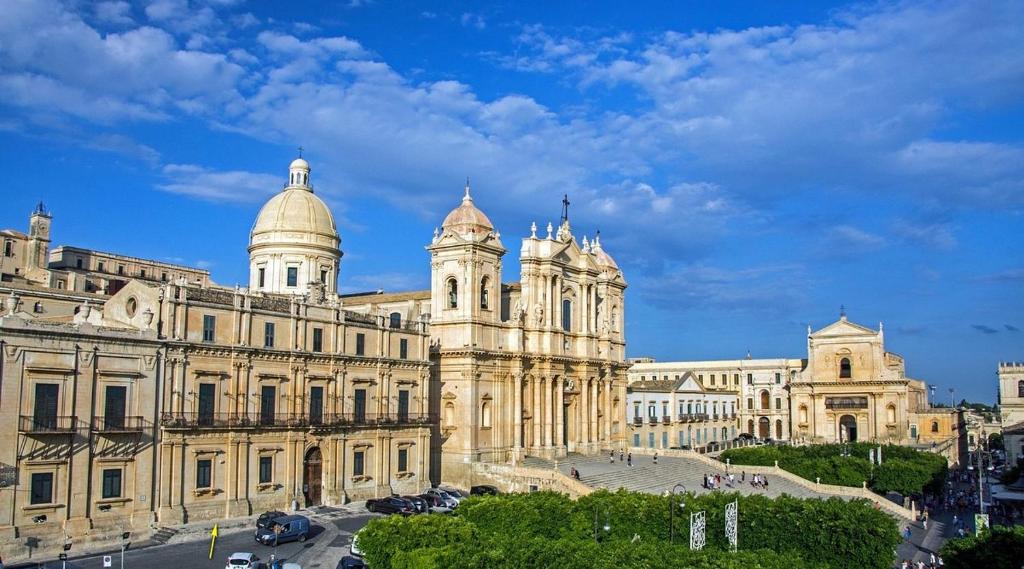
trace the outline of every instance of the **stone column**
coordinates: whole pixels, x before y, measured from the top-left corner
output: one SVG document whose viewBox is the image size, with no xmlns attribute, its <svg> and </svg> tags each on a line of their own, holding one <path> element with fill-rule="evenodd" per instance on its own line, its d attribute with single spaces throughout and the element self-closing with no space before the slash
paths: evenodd
<svg viewBox="0 0 1024 569">
<path fill-rule="evenodd" d="M 590 437 L 589 442 L 593 443 L 597 441 L 597 423 L 598 419 L 597 415 L 598 403 L 598 387 L 596 379 L 592 379 L 590 384 L 591 394 L 591 398 L 590 402 L 591 408 L 591 413 L 589 418 L 590 430 Z"/>
<path fill-rule="evenodd" d="M 542 395 L 542 402 L 544 406 L 544 412 L 543 443 L 545 447 L 549 447 L 553 446 L 553 407 L 552 403 L 553 397 L 552 388 L 554 381 L 553 377 L 545 382 Z"/>
<path fill-rule="evenodd" d="M 531 445 L 536 448 L 542 446 L 541 435 L 541 378 L 535 378 L 531 383 L 534 390 L 534 406 L 529 413 L 534 423 L 534 444 Z"/>
<path fill-rule="evenodd" d="M 605 382 L 605 398 L 604 421 L 604 440 L 611 443 L 613 439 L 612 434 L 613 408 L 614 389 L 613 388 L 614 382 L 612 378 L 607 378 Z"/>
<path fill-rule="evenodd" d="M 522 391 L 523 379 L 521 374 L 516 373 L 512 375 L 514 393 L 513 394 L 514 405 L 513 406 L 513 446 L 517 459 L 523 445 L 522 436 Z"/>
<path fill-rule="evenodd" d="M 565 381 L 564 376 L 560 376 L 555 382 L 554 404 L 555 422 L 555 447 L 563 450 L 565 446 L 564 431 L 565 433 L 564 416 L 564 387 Z"/>
</svg>

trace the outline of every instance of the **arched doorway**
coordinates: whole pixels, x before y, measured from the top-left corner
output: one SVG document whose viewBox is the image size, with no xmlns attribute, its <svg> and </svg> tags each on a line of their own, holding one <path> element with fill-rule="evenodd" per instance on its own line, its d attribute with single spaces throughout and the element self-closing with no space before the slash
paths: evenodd
<svg viewBox="0 0 1024 569">
<path fill-rule="evenodd" d="M 776 422 L 776 439 L 782 439 L 783 437 L 783 424 L 781 419 L 777 419 Z"/>
<path fill-rule="evenodd" d="M 855 417 L 851 415 L 844 415 L 839 419 L 840 433 L 840 442 L 857 442 L 857 425 Z"/>
<path fill-rule="evenodd" d="M 754 435 L 754 423 L 753 419 L 749 419 L 747 427 L 749 428 L 747 430 L 750 435 Z"/>
<path fill-rule="evenodd" d="M 322 472 L 322 454 L 319 447 L 313 447 L 306 452 L 304 461 L 303 492 L 305 500 L 305 506 L 307 507 L 321 504 Z"/>
<path fill-rule="evenodd" d="M 761 417 L 758 421 L 758 437 L 762 439 L 766 439 L 771 437 L 770 428 L 770 420 L 766 417 Z"/>
</svg>

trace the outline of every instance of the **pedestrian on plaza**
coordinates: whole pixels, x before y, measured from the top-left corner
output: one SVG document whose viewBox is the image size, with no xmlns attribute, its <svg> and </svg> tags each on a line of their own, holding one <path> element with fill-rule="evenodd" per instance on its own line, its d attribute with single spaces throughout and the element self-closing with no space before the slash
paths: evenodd
<svg viewBox="0 0 1024 569">
<path fill-rule="evenodd" d="M 766 491 L 768 488 L 768 481 L 766 477 L 767 476 L 762 476 L 763 487 Z"/>
<path fill-rule="evenodd" d="M 924 561 L 919 560 L 917 563 L 917 569 L 925 569 L 925 565 Z"/>
<path fill-rule="evenodd" d="M 909 540 L 910 540 L 912 536 L 912 532 L 909 524 L 904 527 L 903 534 L 904 539 Z"/>
<path fill-rule="evenodd" d="M 653 464 L 657 465 L 657 461 L 658 457 L 657 453 L 655 450 L 653 457 Z"/>
<path fill-rule="evenodd" d="M 941 556 L 937 556 L 936 566 L 940 568 L 944 566 L 944 562 Z"/>
<path fill-rule="evenodd" d="M 620 463 L 624 461 L 624 454 L 622 450 L 620 450 L 619 461 Z"/>
<path fill-rule="evenodd" d="M 741 483 L 745 483 L 745 470 L 743 471 L 741 471 Z"/>
<path fill-rule="evenodd" d="M 930 552 L 930 557 L 929 564 L 930 562 L 930 567 L 934 568 L 937 564 L 936 554 L 933 551 L 931 554 Z"/>
<path fill-rule="evenodd" d="M 631 451 L 627 456 L 627 466 L 631 467 L 632 465 L 632 456 Z"/>
<path fill-rule="evenodd" d="M 900 569 L 910 569 L 910 561 L 906 559 L 903 559 L 901 563 Z"/>
<path fill-rule="evenodd" d="M 614 465 L 615 461 L 614 451 L 611 451 L 610 454 L 610 463 Z"/>
</svg>

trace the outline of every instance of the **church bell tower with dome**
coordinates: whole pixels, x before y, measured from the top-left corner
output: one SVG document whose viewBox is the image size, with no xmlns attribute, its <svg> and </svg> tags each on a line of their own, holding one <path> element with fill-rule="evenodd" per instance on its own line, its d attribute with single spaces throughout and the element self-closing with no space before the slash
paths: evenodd
<svg viewBox="0 0 1024 569">
<path fill-rule="evenodd" d="M 322 285 L 325 294 L 336 294 L 341 255 L 340 240 L 332 214 L 326 204 L 315 194 L 309 180 L 310 166 L 301 156 L 290 164 L 288 182 L 284 189 L 269 200 L 261 209 L 252 228 L 248 250 L 250 255 L 250 290 L 277 294 L 305 294 Z"/>
</svg>

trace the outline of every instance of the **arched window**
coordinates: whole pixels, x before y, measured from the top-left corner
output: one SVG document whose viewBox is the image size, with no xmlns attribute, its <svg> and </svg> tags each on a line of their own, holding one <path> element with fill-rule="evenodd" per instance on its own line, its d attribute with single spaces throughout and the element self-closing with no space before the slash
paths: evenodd
<svg viewBox="0 0 1024 569">
<path fill-rule="evenodd" d="M 562 299 L 562 327 L 565 332 L 571 331 L 572 312 L 572 305 L 571 300 L 567 299 Z"/>
<path fill-rule="evenodd" d="M 485 276 L 481 279 L 480 292 L 480 308 L 485 310 L 489 309 L 489 278 Z"/>
<path fill-rule="evenodd" d="M 389 328 L 395 329 L 400 328 L 401 324 L 401 314 L 398 312 L 394 312 L 389 315 Z"/>
<path fill-rule="evenodd" d="M 770 396 L 768 390 L 762 390 L 760 393 L 760 408 L 764 410 L 770 409 Z"/>
<path fill-rule="evenodd" d="M 485 428 L 491 428 L 491 406 L 489 401 L 483 401 L 481 408 L 481 426 Z"/>
<path fill-rule="evenodd" d="M 939 431 L 939 423 L 936 421 L 932 421 L 931 426 L 931 432 L 934 433 L 938 433 Z"/>
<path fill-rule="evenodd" d="M 851 363 L 849 358 L 843 357 L 840 362 L 840 378 L 852 378 L 852 368 Z"/>
<path fill-rule="evenodd" d="M 887 423 L 892 424 L 896 424 L 896 407 L 891 404 L 886 407 Z"/>
<path fill-rule="evenodd" d="M 444 421 L 446 426 L 455 426 L 455 405 L 450 401 L 445 404 L 444 409 Z"/>
<path fill-rule="evenodd" d="M 453 277 L 447 280 L 447 303 L 449 309 L 454 309 L 458 307 L 458 288 L 456 280 Z"/>
</svg>

